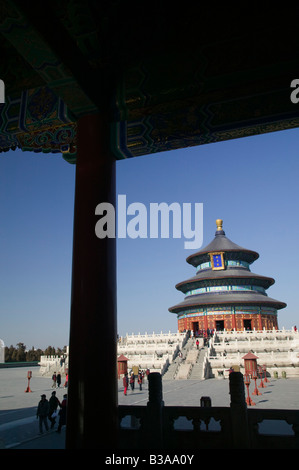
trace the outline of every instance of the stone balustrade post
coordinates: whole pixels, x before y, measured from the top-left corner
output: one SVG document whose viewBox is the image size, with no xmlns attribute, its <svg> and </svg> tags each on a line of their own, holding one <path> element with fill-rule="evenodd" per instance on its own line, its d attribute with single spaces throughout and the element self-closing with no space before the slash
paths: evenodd
<svg viewBox="0 0 299 470">
<path fill-rule="evenodd" d="M 233 447 L 239 449 L 250 448 L 249 435 L 248 421 L 247 412 L 247 407 L 245 399 L 245 391 L 244 387 L 243 374 L 239 372 L 232 372 L 229 376 L 230 399 L 230 403 L 233 440 Z"/>
<path fill-rule="evenodd" d="M 147 409 L 145 429 L 146 439 L 146 444 L 147 448 L 163 448 L 163 409 L 164 405 L 162 389 L 162 377 L 160 373 L 156 372 L 151 372 L 148 377 L 149 389 L 149 400 L 147 404 Z"/>
</svg>

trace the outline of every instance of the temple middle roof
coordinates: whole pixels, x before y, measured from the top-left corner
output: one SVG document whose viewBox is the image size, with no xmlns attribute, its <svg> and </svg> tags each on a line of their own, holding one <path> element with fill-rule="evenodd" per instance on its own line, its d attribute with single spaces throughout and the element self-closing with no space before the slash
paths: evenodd
<svg viewBox="0 0 299 470">
<path fill-rule="evenodd" d="M 195 276 L 184 281 L 179 282 L 175 287 L 179 290 L 183 292 L 191 289 L 203 284 L 204 281 L 223 281 L 236 280 L 240 281 L 245 280 L 250 284 L 260 285 L 267 289 L 276 282 L 273 278 L 253 273 L 247 269 L 241 268 L 231 268 L 221 271 L 214 271 L 211 269 L 199 271 Z"/>
</svg>

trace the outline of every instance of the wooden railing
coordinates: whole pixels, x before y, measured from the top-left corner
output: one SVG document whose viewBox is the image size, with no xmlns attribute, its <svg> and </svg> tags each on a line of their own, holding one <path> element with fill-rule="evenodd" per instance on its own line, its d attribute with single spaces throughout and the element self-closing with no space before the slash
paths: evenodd
<svg viewBox="0 0 299 470">
<path fill-rule="evenodd" d="M 160 373 L 150 373 L 149 378 L 149 400 L 146 406 L 119 406 L 119 448 L 124 449 L 224 449 L 256 449 L 260 448 L 285 449 L 299 448 L 299 410 L 291 410 L 248 409 L 245 400 L 243 376 L 240 372 L 234 372 L 229 375 L 231 400 L 230 407 L 216 407 L 164 406 L 162 398 L 162 382 Z M 284 421 L 290 425 L 291 431 L 287 435 L 275 434 L 263 434 L 259 432 L 259 425 L 265 420 Z"/>
</svg>

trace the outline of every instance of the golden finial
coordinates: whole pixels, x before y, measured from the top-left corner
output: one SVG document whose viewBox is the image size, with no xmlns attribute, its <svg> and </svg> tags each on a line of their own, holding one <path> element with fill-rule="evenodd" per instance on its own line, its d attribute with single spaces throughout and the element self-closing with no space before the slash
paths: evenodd
<svg viewBox="0 0 299 470">
<path fill-rule="evenodd" d="M 223 224 L 223 220 L 221 219 L 217 219 L 216 221 L 217 231 L 221 231 L 223 230 L 222 226 Z"/>
</svg>

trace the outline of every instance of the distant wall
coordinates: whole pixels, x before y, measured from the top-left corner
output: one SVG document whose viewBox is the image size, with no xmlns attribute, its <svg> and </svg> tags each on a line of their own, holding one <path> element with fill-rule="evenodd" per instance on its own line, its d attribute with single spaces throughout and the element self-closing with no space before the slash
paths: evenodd
<svg viewBox="0 0 299 470">
<path fill-rule="evenodd" d="M 0 369 L 3 368 L 8 368 L 25 367 L 35 367 L 39 366 L 38 360 L 33 362 L 12 362 L 0 363 Z"/>
<path fill-rule="evenodd" d="M 4 341 L 0 339 L 0 364 L 5 362 L 5 346 Z"/>
</svg>

